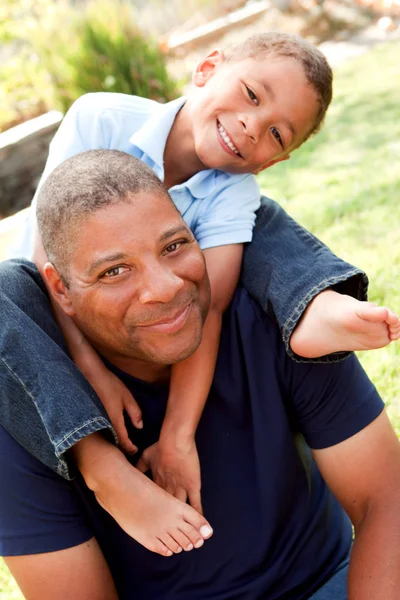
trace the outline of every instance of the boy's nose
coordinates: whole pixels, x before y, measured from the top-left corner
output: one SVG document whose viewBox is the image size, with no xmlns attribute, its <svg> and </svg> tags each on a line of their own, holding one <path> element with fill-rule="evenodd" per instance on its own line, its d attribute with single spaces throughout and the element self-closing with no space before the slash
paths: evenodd
<svg viewBox="0 0 400 600">
<path fill-rule="evenodd" d="M 251 117 L 247 115 L 240 115 L 239 120 L 246 136 L 248 136 L 254 144 L 258 142 L 259 136 L 259 128 L 257 124 L 257 119 Z"/>
</svg>

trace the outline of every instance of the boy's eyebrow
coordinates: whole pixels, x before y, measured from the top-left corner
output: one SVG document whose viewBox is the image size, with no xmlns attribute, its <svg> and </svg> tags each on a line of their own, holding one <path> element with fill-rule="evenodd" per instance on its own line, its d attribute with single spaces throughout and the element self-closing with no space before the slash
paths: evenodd
<svg viewBox="0 0 400 600">
<path fill-rule="evenodd" d="M 293 125 L 290 120 L 286 119 L 284 119 L 284 122 L 287 127 L 288 127 L 291 132 L 294 138 L 295 136 L 296 138 L 296 131 Z"/>
<path fill-rule="evenodd" d="M 122 260 L 127 258 L 129 256 L 125 253 L 121 252 L 117 252 L 115 253 L 101 256 L 90 265 L 86 272 L 86 275 L 89 276 L 93 274 L 101 265 L 112 262 L 118 260 Z"/>
<path fill-rule="evenodd" d="M 266 92 L 266 93 L 273 102 L 275 99 L 275 95 L 272 89 L 268 83 L 264 81 L 263 84 L 262 84 Z M 290 120 L 286 119 L 283 119 L 283 121 L 288 128 L 291 132 L 294 138 L 295 136 L 296 138 L 296 131 L 293 125 Z"/>
</svg>

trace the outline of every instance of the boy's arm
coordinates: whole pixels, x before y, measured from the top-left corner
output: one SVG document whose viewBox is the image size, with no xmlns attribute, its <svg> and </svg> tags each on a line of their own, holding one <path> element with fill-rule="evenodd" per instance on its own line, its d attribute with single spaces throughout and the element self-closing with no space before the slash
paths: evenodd
<svg viewBox="0 0 400 600">
<path fill-rule="evenodd" d="M 173 494 L 185 502 L 187 495 L 193 508 L 201 511 L 200 492 L 200 473 L 194 437 L 212 382 L 217 358 L 223 313 L 232 299 L 239 277 L 243 248 L 240 243 L 206 249 L 204 253 L 211 287 L 211 300 L 210 309 L 203 330 L 202 341 L 197 351 L 189 358 L 173 366 L 170 392 L 165 419 L 161 431 L 159 443 L 160 458 L 154 475 L 156 482 Z"/>
</svg>

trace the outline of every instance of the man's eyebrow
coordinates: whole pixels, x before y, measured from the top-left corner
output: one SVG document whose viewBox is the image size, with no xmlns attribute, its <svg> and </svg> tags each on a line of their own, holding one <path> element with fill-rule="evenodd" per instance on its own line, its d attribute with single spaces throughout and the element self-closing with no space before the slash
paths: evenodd
<svg viewBox="0 0 400 600">
<path fill-rule="evenodd" d="M 172 237 L 180 233 L 188 233 L 191 231 L 186 225 L 182 224 L 182 225 L 177 226 L 170 229 L 166 231 L 162 234 L 160 238 L 160 242 L 164 242 L 171 238 Z"/>
<path fill-rule="evenodd" d="M 97 270 L 104 264 L 113 262 L 119 260 L 124 260 L 129 256 L 125 253 L 121 252 L 117 252 L 112 254 L 101 256 L 92 263 L 86 271 L 86 275 L 89 276 L 93 274 Z"/>
</svg>

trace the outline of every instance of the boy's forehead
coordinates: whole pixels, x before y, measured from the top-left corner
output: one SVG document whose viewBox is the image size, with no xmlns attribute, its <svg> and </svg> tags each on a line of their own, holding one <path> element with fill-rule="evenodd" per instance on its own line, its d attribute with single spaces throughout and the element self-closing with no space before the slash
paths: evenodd
<svg viewBox="0 0 400 600">
<path fill-rule="evenodd" d="M 294 71 L 304 74 L 304 70 L 301 62 L 297 59 L 293 57 L 285 56 L 269 52 L 261 55 L 253 55 L 236 59 L 229 58 L 229 56 L 222 61 L 221 66 L 235 71 L 243 75 L 250 74 L 259 78 L 263 79 L 272 74 L 283 75 L 288 71 Z"/>
</svg>

